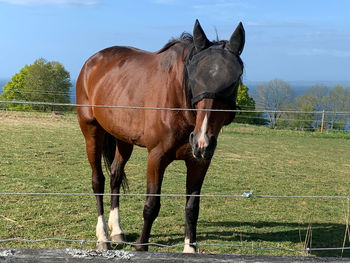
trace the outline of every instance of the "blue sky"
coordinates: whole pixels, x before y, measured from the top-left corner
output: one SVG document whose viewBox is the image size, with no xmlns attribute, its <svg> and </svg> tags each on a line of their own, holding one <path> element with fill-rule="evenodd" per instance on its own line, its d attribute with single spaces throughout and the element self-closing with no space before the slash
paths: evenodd
<svg viewBox="0 0 350 263">
<path fill-rule="evenodd" d="M 61 62 L 70 73 L 72 80 L 76 79 L 85 60 L 94 53 L 106 47 L 114 45 L 128 45 L 152 51 L 160 49 L 170 38 L 179 36 L 184 31 L 192 33 L 194 21 L 198 18 L 209 39 L 215 39 L 217 30 L 220 39 L 228 39 L 239 22 L 243 22 L 246 32 L 246 45 L 242 55 L 245 66 L 244 81 L 265 81 L 278 78 L 288 81 L 300 80 L 313 81 L 329 81 L 350 80 L 350 1 L 346 0 L 198 0 L 135 0 L 131 1 L 109 0 L 0 0 L 0 78 L 8 78 L 17 72 L 26 64 L 31 64 L 36 59 L 42 57 L 47 59 Z"/>
</svg>

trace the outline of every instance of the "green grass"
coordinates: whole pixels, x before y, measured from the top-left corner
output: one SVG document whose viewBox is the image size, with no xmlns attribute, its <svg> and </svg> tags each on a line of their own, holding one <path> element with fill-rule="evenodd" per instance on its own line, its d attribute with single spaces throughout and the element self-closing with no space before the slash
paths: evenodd
<svg viewBox="0 0 350 263">
<path fill-rule="evenodd" d="M 263 127 L 240 125 L 230 125 L 219 135 L 218 146 L 202 190 L 202 194 L 240 194 L 251 189 L 258 195 L 331 195 L 350 196 L 350 134 L 342 132 L 325 133 L 273 130 Z M 202 197 L 198 227 L 198 242 L 214 244 L 236 245 L 235 247 L 201 246 L 200 251 L 204 253 L 227 253 L 293 255 L 306 255 L 306 253 L 281 250 L 259 250 L 251 247 L 303 249 L 308 227 L 312 230 L 311 247 L 342 247 L 345 234 L 348 199 L 336 199 L 214 198 Z M 90 168 L 86 158 L 84 141 L 74 114 L 60 116 L 36 113 L 12 113 L 0 112 L 0 192 L 61 192 L 92 193 L 91 187 Z M 40 239 L 49 237 L 94 240 L 97 215 L 94 196 L 10 196 L 0 195 L 0 239 L 13 238 Z M 162 197 L 162 208 L 152 230 L 151 242 L 171 245 L 184 242 L 184 198 Z M 122 224 L 129 242 L 135 242 L 142 227 L 142 213 L 144 197 L 121 197 Z M 131 193 L 145 193 L 146 149 L 136 148 L 126 168 Z M 174 162 L 167 169 L 161 193 L 185 193 L 185 166 L 183 162 Z M 0 247 L 57 248 L 75 247 L 80 248 L 80 243 L 70 243 L 54 241 L 36 243 L 16 242 L 0 243 Z M 314 251 L 310 255 L 323 256 L 341 256 L 341 251 Z M 172 248 L 149 247 L 151 251 L 182 251 L 182 247 Z M 94 248 L 95 244 L 85 244 L 83 248 Z M 344 251 L 344 256 L 350 256 L 350 251 Z M 105 198 L 107 211 L 109 198 Z M 345 246 L 350 246 L 349 237 Z M 128 245 L 124 249 L 134 249 Z"/>
</svg>

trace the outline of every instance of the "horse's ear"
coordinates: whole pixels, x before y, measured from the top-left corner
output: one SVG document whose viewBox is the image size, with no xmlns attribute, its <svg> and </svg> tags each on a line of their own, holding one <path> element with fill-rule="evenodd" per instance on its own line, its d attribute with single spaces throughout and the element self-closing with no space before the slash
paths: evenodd
<svg viewBox="0 0 350 263">
<path fill-rule="evenodd" d="M 244 47 L 245 41 L 245 31 L 242 23 L 241 21 L 233 33 L 231 37 L 226 46 L 229 51 L 236 55 L 240 55 L 242 52 Z"/>
<path fill-rule="evenodd" d="M 195 48 L 197 52 L 199 52 L 207 48 L 211 45 L 211 43 L 207 38 L 197 18 L 196 20 L 193 31 L 193 39 Z"/>
</svg>

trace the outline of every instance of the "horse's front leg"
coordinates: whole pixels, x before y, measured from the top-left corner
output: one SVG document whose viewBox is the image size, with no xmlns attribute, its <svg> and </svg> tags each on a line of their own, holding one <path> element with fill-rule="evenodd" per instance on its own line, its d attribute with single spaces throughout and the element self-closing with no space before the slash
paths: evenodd
<svg viewBox="0 0 350 263">
<path fill-rule="evenodd" d="M 165 169 L 171 161 L 161 150 L 153 149 L 155 150 L 150 151 L 148 156 L 147 173 L 147 194 L 161 194 L 161 186 Z M 144 222 L 142 231 L 140 236 L 136 242 L 136 250 L 141 251 L 148 251 L 148 245 L 143 245 L 149 242 L 150 232 L 154 221 L 158 215 L 160 208 L 160 196 L 147 196 L 144 207 L 143 214 Z"/>
<path fill-rule="evenodd" d="M 200 195 L 201 189 L 210 161 L 205 161 L 203 160 L 199 161 L 195 159 L 191 159 L 186 161 L 187 172 L 186 183 L 186 193 L 188 196 L 186 197 L 185 216 L 186 220 L 185 231 L 185 243 L 183 253 L 195 253 L 198 247 L 195 245 L 196 239 L 196 233 L 199 210 L 200 197 L 195 195 Z"/>
</svg>

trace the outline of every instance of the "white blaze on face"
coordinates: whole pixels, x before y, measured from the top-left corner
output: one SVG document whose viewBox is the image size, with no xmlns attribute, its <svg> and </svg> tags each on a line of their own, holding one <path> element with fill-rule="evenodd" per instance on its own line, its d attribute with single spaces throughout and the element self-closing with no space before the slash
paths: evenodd
<svg viewBox="0 0 350 263">
<path fill-rule="evenodd" d="M 119 235 L 124 234 L 124 232 L 121 226 L 120 221 L 120 216 L 119 207 L 118 209 L 117 207 L 110 211 L 110 213 L 108 223 L 108 225 L 111 231 L 111 236 Z"/>
<path fill-rule="evenodd" d="M 204 148 L 208 146 L 209 144 L 209 140 L 206 134 L 208 126 L 208 119 L 207 114 L 206 114 L 202 123 L 201 130 L 198 139 L 198 145 L 200 148 Z"/>
<path fill-rule="evenodd" d="M 218 64 L 214 64 L 213 66 L 212 64 L 213 68 L 209 70 L 209 73 L 213 79 L 217 74 L 219 69 L 219 65 Z"/>
<path fill-rule="evenodd" d="M 99 217 L 98 215 L 98 219 L 96 227 L 96 235 L 98 239 L 98 242 L 104 242 L 108 241 L 107 236 L 108 238 L 108 228 L 105 220 L 104 215 L 100 215 Z"/>
</svg>

